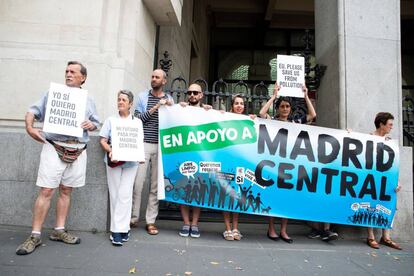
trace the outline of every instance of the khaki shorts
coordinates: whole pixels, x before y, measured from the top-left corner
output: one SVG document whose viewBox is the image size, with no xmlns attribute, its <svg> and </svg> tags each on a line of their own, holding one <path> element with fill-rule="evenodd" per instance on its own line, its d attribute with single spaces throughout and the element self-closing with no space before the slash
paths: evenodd
<svg viewBox="0 0 414 276">
<path fill-rule="evenodd" d="M 85 185 L 86 168 L 87 158 L 86 150 L 84 150 L 77 160 L 70 164 L 64 162 L 59 158 L 57 153 L 55 149 L 51 144 L 46 142 L 43 146 L 40 158 L 40 163 L 39 167 L 37 180 L 36 185 L 40 187 L 51 188 L 58 188 L 60 184 L 69 187 L 81 187 Z"/>
</svg>

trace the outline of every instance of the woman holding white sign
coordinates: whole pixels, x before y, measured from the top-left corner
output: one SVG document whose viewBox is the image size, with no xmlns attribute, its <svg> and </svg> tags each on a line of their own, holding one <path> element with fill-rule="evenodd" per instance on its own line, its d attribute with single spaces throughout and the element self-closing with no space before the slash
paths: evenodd
<svg viewBox="0 0 414 276">
<path fill-rule="evenodd" d="M 278 93 L 281 87 L 276 83 L 275 84 L 273 94 L 267 102 L 261 109 L 259 113 L 260 117 L 268 119 L 272 119 L 289 122 L 304 124 L 312 122 L 316 116 L 316 112 L 308 96 L 308 90 L 305 84 L 302 87 L 302 89 L 308 112 L 304 115 L 298 118 L 293 118 L 292 115 L 291 101 L 290 97 L 278 97 Z M 294 239 L 291 239 L 287 233 L 287 227 L 288 219 L 284 218 L 281 219 L 281 227 L 279 237 L 276 233 L 274 226 L 274 217 L 270 217 L 269 221 L 269 225 L 267 234 L 268 238 L 275 241 L 280 238 L 284 241 L 288 243 L 292 243 Z M 268 113 L 268 111 L 273 104 L 276 99 L 276 109 L 277 113 L 275 117 L 272 118 Z"/>
<path fill-rule="evenodd" d="M 117 148 L 141 148 L 143 156 L 143 134 L 142 123 L 140 119 L 134 117 L 130 112 L 133 102 L 133 93 L 127 90 L 121 90 L 118 94 L 117 102 L 119 112 L 117 116 L 110 117 L 106 119 L 100 132 L 100 143 L 106 154 L 104 160 L 106 164 L 107 176 L 110 199 L 110 208 L 111 218 L 110 229 L 111 233 L 110 238 L 114 246 L 122 246 L 124 242 L 129 241 L 130 225 L 130 221 L 132 206 L 132 197 L 134 182 L 138 167 L 138 161 L 122 161 L 114 160 L 112 151 L 116 144 Z M 114 141 L 115 134 L 121 138 Z M 145 159 L 141 159 L 139 162 L 143 163 Z M 132 132 L 137 129 L 136 133 Z"/>
</svg>

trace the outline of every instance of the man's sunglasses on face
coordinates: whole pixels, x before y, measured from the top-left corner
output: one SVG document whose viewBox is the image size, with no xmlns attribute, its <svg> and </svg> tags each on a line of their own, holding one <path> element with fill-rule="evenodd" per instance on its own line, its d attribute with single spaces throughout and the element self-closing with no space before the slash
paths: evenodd
<svg viewBox="0 0 414 276">
<path fill-rule="evenodd" d="M 196 96 L 200 93 L 202 92 L 196 91 L 187 91 L 187 95 L 189 96 L 194 95 Z"/>
</svg>

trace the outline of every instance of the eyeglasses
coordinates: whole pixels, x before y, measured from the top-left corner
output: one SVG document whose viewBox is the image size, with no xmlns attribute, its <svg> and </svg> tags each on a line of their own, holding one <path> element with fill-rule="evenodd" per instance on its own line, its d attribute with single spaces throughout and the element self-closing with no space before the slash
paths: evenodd
<svg viewBox="0 0 414 276">
<path fill-rule="evenodd" d="M 195 95 L 196 96 L 200 93 L 202 92 L 199 91 L 187 91 L 187 95 L 191 96 L 189 95 Z"/>
</svg>

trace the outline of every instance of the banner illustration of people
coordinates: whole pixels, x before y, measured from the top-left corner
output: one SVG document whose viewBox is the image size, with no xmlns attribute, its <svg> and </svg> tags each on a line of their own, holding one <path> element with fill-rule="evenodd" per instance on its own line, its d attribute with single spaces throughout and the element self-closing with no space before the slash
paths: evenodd
<svg viewBox="0 0 414 276">
<path fill-rule="evenodd" d="M 252 120 L 247 116 L 210 110 L 208 117 L 203 109 L 187 107 L 173 106 L 160 109 L 160 148 L 162 155 L 158 174 L 165 177 L 159 182 L 160 198 L 167 201 L 220 210 L 297 219 L 382 228 L 391 228 L 395 212 L 396 198 L 395 189 L 398 181 L 399 159 L 398 145 L 393 141 L 386 141 L 383 137 L 312 126 L 259 119 Z"/>
</svg>

